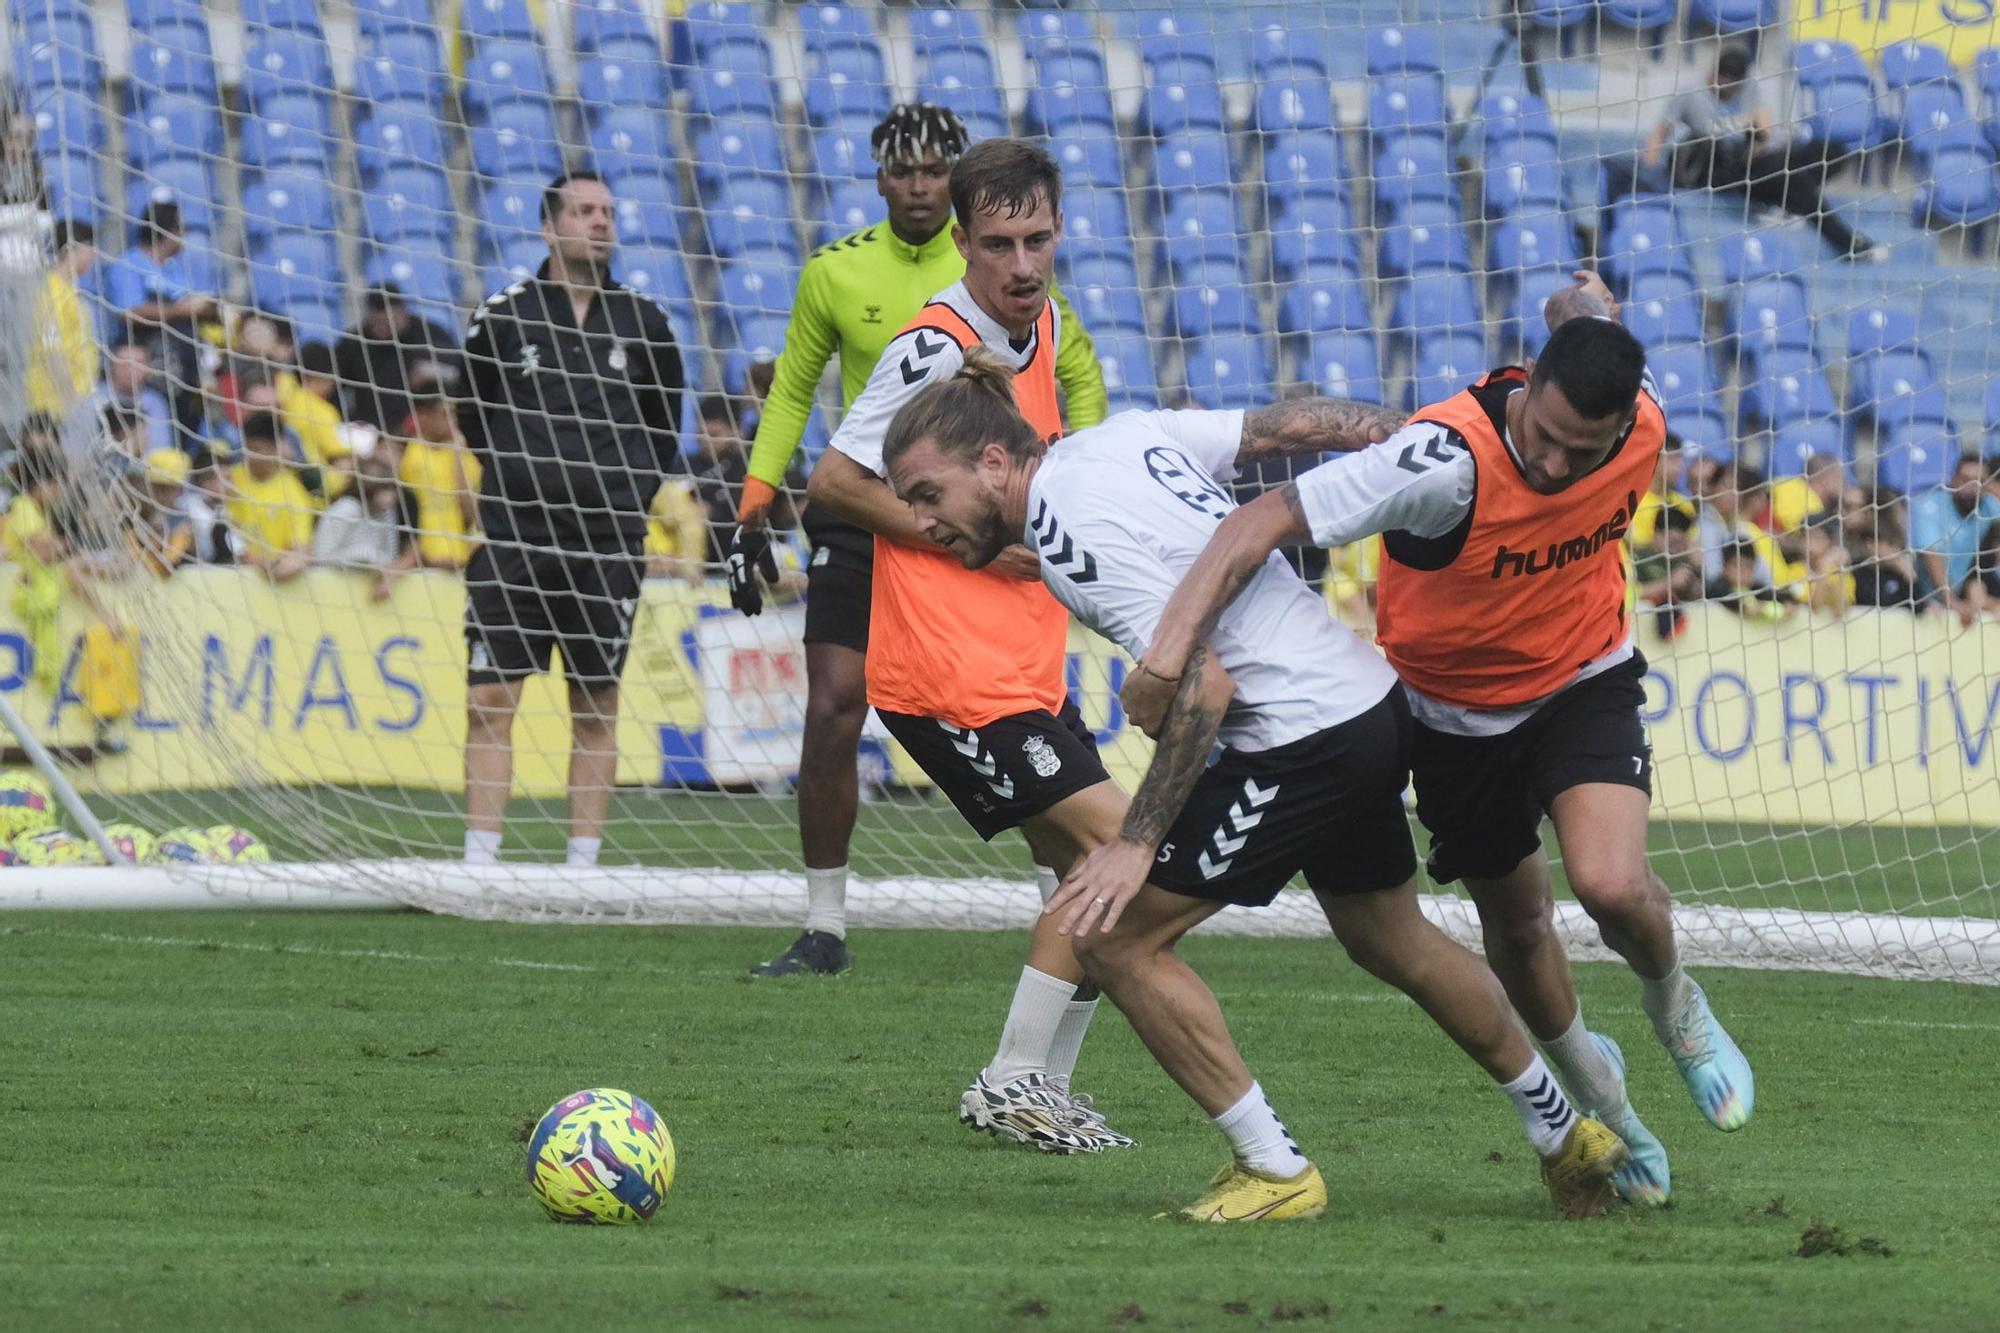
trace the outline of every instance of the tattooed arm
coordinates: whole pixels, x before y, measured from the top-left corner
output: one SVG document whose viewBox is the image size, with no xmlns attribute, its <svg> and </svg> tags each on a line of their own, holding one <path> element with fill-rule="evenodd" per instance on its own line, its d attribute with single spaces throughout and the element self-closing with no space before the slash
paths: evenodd
<svg viewBox="0 0 2000 1333">
<path fill-rule="evenodd" d="M 1230 513 L 1218 526 L 1206 547 L 1172 594 L 1141 662 L 1129 673 L 1121 695 L 1129 718 L 1149 736 L 1157 736 L 1191 671 L 1196 647 L 1208 639 L 1224 610 L 1279 546 L 1309 544 L 1313 537 L 1296 481 L 1285 483 Z"/>
<path fill-rule="evenodd" d="M 1551 333 L 1562 324 L 1577 317 L 1594 317 L 1615 320 L 1620 319 L 1620 307 L 1604 282 L 1593 270 L 1577 270 L 1573 285 L 1559 290 L 1549 297 L 1544 306 L 1544 319 Z"/>
<path fill-rule="evenodd" d="M 1303 397 L 1284 401 L 1245 412 L 1237 462 L 1240 467 L 1281 456 L 1357 450 L 1387 438 L 1405 422 L 1405 414 L 1368 403 L 1325 397 Z"/>
<path fill-rule="evenodd" d="M 1203 643 L 1196 646 L 1189 654 L 1150 763 L 1129 806 L 1118 839 L 1094 849 L 1077 861 L 1044 911 L 1051 916 L 1063 911 L 1060 934 L 1088 935 L 1094 926 L 1104 933 L 1113 929 L 1124 907 L 1143 887 L 1157 850 L 1203 772 L 1235 685 Z"/>
</svg>

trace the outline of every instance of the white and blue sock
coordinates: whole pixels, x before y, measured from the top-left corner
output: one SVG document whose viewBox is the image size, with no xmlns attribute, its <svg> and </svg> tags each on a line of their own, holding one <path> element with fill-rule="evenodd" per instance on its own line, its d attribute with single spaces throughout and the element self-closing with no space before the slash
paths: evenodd
<svg viewBox="0 0 2000 1333">
<path fill-rule="evenodd" d="M 1528 1067 L 1522 1074 L 1501 1086 L 1522 1118 L 1529 1140 L 1537 1153 L 1546 1158 L 1561 1148 L 1577 1118 L 1576 1112 L 1540 1054 L 1534 1054 Z"/>
<path fill-rule="evenodd" d="M 1213 1121 L 1229 1141 L 1236 1160 L 1242 1166 L 1282 1179 L 1295 1177 L 1311 1166 L 1270 1105 L 1259 1084 L 1254 1081 L 1248 1092 Z"/>
</svg>

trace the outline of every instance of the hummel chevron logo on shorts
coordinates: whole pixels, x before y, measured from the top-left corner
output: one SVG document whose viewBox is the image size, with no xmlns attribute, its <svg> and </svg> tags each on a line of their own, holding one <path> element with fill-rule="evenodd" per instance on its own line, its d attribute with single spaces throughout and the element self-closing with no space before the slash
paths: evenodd
<svg viewBox="0 0 2000 1333">
<path fill-rule="evenodd" d="M 988 787 L 1003 800 L 1011 800 L 1015 794 L 1011 776 L 999 774 L 996 759 L 986 748 L 975 730 L 955 726 L 941 719 L 933 719 L 950 736 L 953 747 L 968 760 L 973 771 L 986 781 Z"/>
<path fill-rule="evenodd" d="M 1075 584 L 1088 584 L 1097 580 L 1097 562 L 1091 554 L 1078 548 L 1071 537 L 1063 532 L 1045 500 L 1039 501 L 1032 525 L 1043 562 L 1067 576 Z"/>
<path fill-rule="evenodd" d="M 1274 783 L 1268 787 L 1260 787 L 1254 778 L 1246 778 L 1242 796 L 1233 802 L 1223 821 L 1217 827 L 1213 837 L 1215 857 L 1205 848 L 1198 858 L 1198 865 L 1205 879 L 1214 879 L 1228 871 L 1235 855 L 1247 844 L 1247 834 L 1264 820 L 1264 809 L 1279 794 L 1280 784 Z"/>
</svg>

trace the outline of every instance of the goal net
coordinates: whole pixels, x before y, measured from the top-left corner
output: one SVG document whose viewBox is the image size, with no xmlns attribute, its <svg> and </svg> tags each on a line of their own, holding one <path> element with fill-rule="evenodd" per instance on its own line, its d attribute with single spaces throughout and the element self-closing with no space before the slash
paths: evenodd
<svg viewBox="0 0 2000 1333">
<path fill-rule="evenodd" d="M 1657 771 L 1653 846 L 1692 956 L 1741 964 L 2000 981 L 2000 575 L 1995 237 L 2000 21 L 1836 0 L 1364 0 L 1045 7 L 526 0 L 9 0 L 0 200 L 0 427 L 9 449 L 0 693 L 21 717 L 17 767 L 39 750 L 99 819 L 155 833 L 236 825 L 257 843 L 179 836 L 160 863 L 85 869 L 91 838 L 45 839 L 0 873 L 6 903 L 378 902 L 497 917 L 794 923 L 802 907 L 793 785 L 805 712 L 801 534 L 780 522 L 786 585 L 755 620 L 731 610 L 718 565 L 758 412 L 759 367 L 783 349 L 802 266 L 816 247 L 886 224 L 868 137 L 891 103 L 923 99 L 953 108 L 975 139 L 1017 133 L 1046 143 L 1065 178 L 1058 280 L 1095 346 L 1110 407 L 1253 406 L 1311 390 L 1415 409 L 1539 348 L 1544 300 L 1582 266 L 1603 272 L 1642 342 L 1680 447 L 1629 535 Z M 565 495 L 511 496 L 521 513 L 658 487 L 616 727 L 616 780 L 598 869 L 563 867 L 571 721 L 560 675 L 531 679 L 521 700 L 502 862 L 464 865 L 465 601 L 483 459 L 452 430 L 472 311 L 543 263 L 542 191 L 557 172 L 597 170 L 616 198 L 617 275 L 670 314 L 687 378 L 678 447 Z M 904 756 L 871 727 L 857 757 L 864 799 L 851 853 L 857 923 L 1012 926 L 1036 908 L 1021 844 L 975 840 Z M 1148 751 L 1115 702 L 1125 661 L 1080 629 L 1071 638 L 1070 683 L 1116 777 L 1135 783 Z M 1367 630 L 1376 557 L 1369 547 L 1294 555 L 1339 615 Z M 1246 932 L 1324 930 L 1305 903 L 1223 917 Z M 798 457 L 809 468 L 842 407 L 830 368 Z M 32 799 L 0 792 L 0 824 L 33 826 Z M 1444 894 L 1431 909 L 1476 940 L 1464 903 Z M 1596 932 L 1565 906 L 1572 943 L 1592 957 Z"/>
</svg>

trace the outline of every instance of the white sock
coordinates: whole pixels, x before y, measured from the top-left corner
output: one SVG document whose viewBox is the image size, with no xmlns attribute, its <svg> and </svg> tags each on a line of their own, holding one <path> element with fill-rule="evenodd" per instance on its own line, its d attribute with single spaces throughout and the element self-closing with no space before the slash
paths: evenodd
<svg viewBox="0 0 2000 1333">
<path fill-rule="evenodd" d="M 1060 878 L 1054 870 L 1038 863 L 1034 867 L 1036 884 L 1042 903 L 1046 906 L 1060 886 Z"/>
<path fill-rule="evenodd" d="M 1258 1083 L 1254 1082 L 1247 1094 L 1213 1121 L 1228 1140 L 1238 1163 L 1248 1168 L 1286 1179 L 1296 1176 L 1310 1165 L 1269 1104 Z"/>
<path fill-rule="evenodd" d="M 498 863 L 502 839 L 502 831 L 468 830 L 464 834 L 464 861 L 469 864 L 482 865 Z"/>
<path fill-rule="evenodd" d="M 830 868 L 805 868 L 805 874 L 808 903 L 804 929 L 826 933 L 844 940 L 846 923 L 845 900 L 849 866 L 844 865 Z"/>
<path fill-rule="evenodd" d="M 1531 1144 L 1539 1155 L 1548 1156 L 1560 1148 L 1576 1119 L 1576 1114 L 1560 1086 L 1539 1054 L 1534 1054 L 1526 1070 L 1514 1080 L 1500 1085 L 1521 1116 Z"/>
<path fill-rule="evenodd" d="M 1692 984 L 1679 962 L 1664 978 L 1655 979 L 1642 977 L 1642 1007 L 1649 1017 L 1656 1032 L 1665 1041 L 1670 1034 L 1672 1022 L 1686 1004 L 1691 994 Z"/>
<path fill-rule="evenodd" d="M 1077 986 L 1024 965 L 995 1056 L 984 1071 L 989 1083 L 999 1086 L 1031 1073 L 1048 1073 L 1051 1048 Z"/>
<path fill-rule="evenodd" d="M 601 836 L 574 836 L 569 838 L 567 844 L 566 865 L 574 867 L 593 867 L 597 864 L 602 842 Z"/>
<path fill-rule="evenodd" d="M 1604 1055 L 1586 1028 L 1579 1006 L 1571 1024 L 1561 1035 L 1538 1043 L 1562 1083 L 1585 1113 L 1600 1118 L 1623 1107 L 1628 1099 L 1624 1083 L 1617 1070 Z"/>
<path fill-rule="evenodd" d="M 1067 1082 L 1073 1074 L 1087 1030 L 1098 1005 L 1097 997 L 1087 1000 L 1071 1000 L 1066 1004 L 1064 1013 L 1056 1028 L 1047 1059 L 1047 1070 L 1050 1077 Z"/>
</svg>

